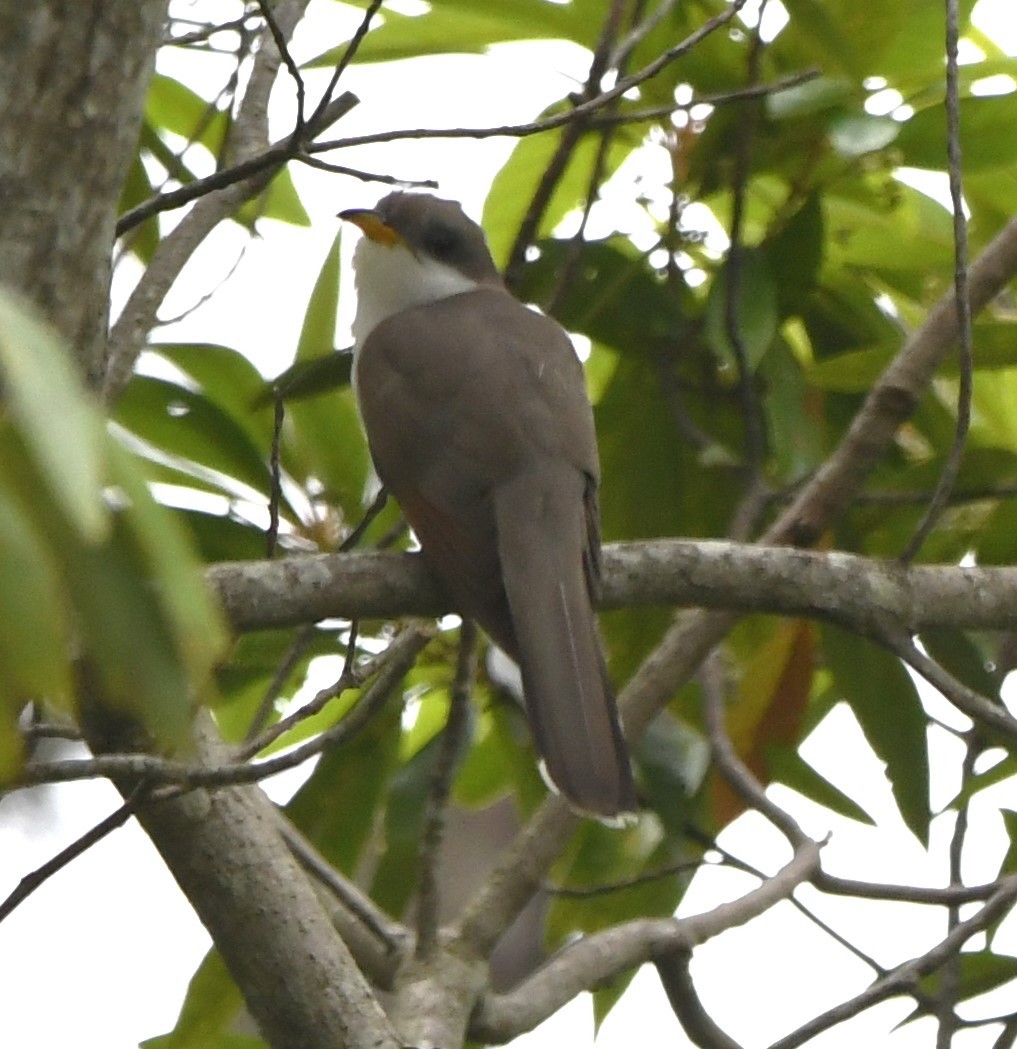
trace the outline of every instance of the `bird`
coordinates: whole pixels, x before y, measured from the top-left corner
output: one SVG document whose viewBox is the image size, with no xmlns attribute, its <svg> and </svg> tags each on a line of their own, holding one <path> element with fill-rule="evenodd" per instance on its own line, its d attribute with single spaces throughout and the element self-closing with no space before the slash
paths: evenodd
<svg viewBox="0 0 1017 1049">
<path fill-rule="evenodd" d="M 422 556 L 460 613 L 474 620 L 520 667 L 525 711 L 544 778 L 579 813 L 612 825 L 631 823 L 638 809 L 632 769 L 592 607 L 601 571 L 598 493 L 600 471 L 593 415 L 578 355 L 560 324 L 513 297 L 500 276 L 482 230 L 456 202 L 422 192 L 395 191 L 370 208 L 350 208 L 338 214 L 362 233 L 353 255 L 356 297 L 352 381 L 374 468 L 385 490 L 396 498 L 420 545 Z"/>
</svg>

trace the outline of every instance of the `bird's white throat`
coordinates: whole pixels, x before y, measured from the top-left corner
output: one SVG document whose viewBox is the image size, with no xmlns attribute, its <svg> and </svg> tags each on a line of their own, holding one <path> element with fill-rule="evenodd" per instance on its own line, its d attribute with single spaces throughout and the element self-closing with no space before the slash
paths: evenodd
<svg viewBox="0 0 1017 1049">
<path fill-rule="evenodd" d="M 364 236 L 357 245 L 353 258 L 357 296 L 357 307 L 352 329 L 356 353 L 377 325 L 389 317 L 408 308 L 421 305 L 475 289 L 478 285 L 476 281 L 435 259 L 417 255 L 403 244 L 387 245 L 379 244 Z"/>
</svg>

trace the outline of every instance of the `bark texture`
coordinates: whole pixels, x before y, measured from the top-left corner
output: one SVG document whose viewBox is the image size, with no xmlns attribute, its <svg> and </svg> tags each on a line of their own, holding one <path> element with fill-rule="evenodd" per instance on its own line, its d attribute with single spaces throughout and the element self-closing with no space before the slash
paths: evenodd
<svg viewBox="0 0 1017 1049">
<path fill-rule="evenodd" d="M 72 347 L 92 388 L 100 386 L 104 364 L 112 250 L 117 204 L 138 135 L 144 99 L 166 14 L 167 0 L 0 0 L 0 38 L 4 52 L 0 67 L 0 281 L 25 295 L 56 327 Z"/>
</svg>

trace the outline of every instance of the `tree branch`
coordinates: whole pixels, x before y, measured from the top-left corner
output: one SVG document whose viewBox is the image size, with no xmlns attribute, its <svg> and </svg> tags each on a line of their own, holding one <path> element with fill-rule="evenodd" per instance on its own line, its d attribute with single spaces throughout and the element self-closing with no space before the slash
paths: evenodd
<svg viewBox="0 0 1017 1049">
<path fill-rule="evenodd" d="M 707 21 L 682 41 L 667 50 L 637 72 L 618 80 L 612 88 L 602 92 L 562 113 L 527 123 L 479 128 L 428 128 L 400 129 L 357 136 L 314 144 L 308 151 L 316 152 L 405 139 L 522 137 L 558 128 L 597 112 L 647 80 L 651 79 L 676 60 L 691 51 L 705 38 L 731 21 L 745 4 L 746 0 L 734 0 L 722 13 Z"/>
<path fill-rule="evenodd" d="M 476 1041 L 503 1042 L 533 1028 L 583 990 L 595 987 L 663 954 L 679 950 L 689 950 L 730 929 L 745 924 L 770 909 L 775 904 L 790 897 L 796 887 L 810 880 L 819 868 L 819 847 L 806 840 L 796 849 L 790 861 L 781 870 L 744 895 L 704 913 L 683 918 L 639 919 L 586 936 L 568 945 L 510 993 L 482 997 L 471 1024 L 470 1034 Z"/>
<path fill-rule="evenodd" d="M 4 283 L 24 294 L 51 320 L 76 353 L 82 373 L 93 388 L 101 386 L 105 349 L 112 253 L 117 202 L 137 141 L 144 100 L 166 14 L 167 0 L 139 0 L 135 3 L 68 4 L 58 0 L 40 0 L 27 5 L 16 0 L 0 0 L 0 23 L 4 28 L 4 56 L 0 66 L 0 193 L 3 199 L 0 245 Z"/>
<path fill-rule="evenodd" d="M 137 751 L 105 753 L 90 759 L 71 759 L 46 762 L 29 762 L 7 786 L 12 789 L 47 783 L 68 782 L 97 778 L 112 778 L 121 783 L 143 779 L 151 786 L 170 786 L 186 790 L 255 783 L 301 764 L 328 749 L 348 741 L 367 724 L 412 666 L 417 656 L 432 635 L 429 629 L 415 627 L 403 631 L 387 649 L 375 679 L 349 713 L 339 722 L 293 749 L 258 762 L 244 760 L 251 748 L 245 746 L 238 754 L 222 751 L 218 762 L 187 763 Z"/>
<path fill-rule="evenodd" d="M 835 551 L 819 553 L 789 548 L 710 541 L 663 539 L 605 545 L 603 554 L 604 578 L 600 607 L 681 606 L 820 618 L 877 637 L 889 627 L 913 632 L 940 626 L 1017 629 L 1017 567 L 906 566 Z M 395 618 L 402 615 L 436 616 L 452 610 L 418 554 L 386 552 L 293 556 L 273 562 L 225 562 L 209 567 L 206 576 L 236 631 L 289 626 L 329 618 Z"/>
<path fill-rule="evenodd" d="M 233 786 L 214 791 L 196 790 L 160 800 L 145 800 L 138 805 L 138 818 L 220 951 L 264 1037 L 274 1049 L 319 1049 L 322 1045 L 353 1046 L 370 1045 L 382 1049 L 399 1049 L 400 1044 L 344 942 L 337 934 L 308 879 L 296 863 L 278 830 L 276 809 L 260 789 L 252 786 Z M 90 720 L 89 743 L 96 749 L 125 749 L 132 741 L 119 736 L 123 727 L 97 709 L 95 695 L 85 701 Z M 200 716 L 194 735 L 200 761 L 215 766 L 227 758 L 208 717 Z M 115 780 L 122 793 L 130 794 L 134 780 Z M 91 683 L 84 683 L 83 696 L 91 695 Z"/>
<path fill-rule="evenodd" d="M 802 546 L 811 546 L 855 497 L 867 475 L 888 449 L 900 425 L 912 414 L 940 365 L 957 342 L 960 330 L 953 288 L 931 310 L 924 324 L 914 332 L 873 387 L 838 447 L 768 531 L 764 541 Z M 1001 292 L 1017 271 L 1017 217 L 1004 226 L 969 269 L 968 297 L 972 317 Z"/>
<path fill-rule="evenodd" d="M 173 230 L 163 238 L 108 336 L 107 363 L 102 389 L 106 404 L 114 401 L 128 381 L 135 362 L 155 321 L 158 309 L 181 270 L 210 232 L 245 202 L 264 190 L 283 162 L 293 155 L 292 135 L 279 150 L 278 157 L 267 145 L 267 101 L 283 58 L 273 39 L 276 33 L 282 41 L 291 34 L 309 0 L 287 0 L 276 5 L 271 29 L 266 28 L 237 118 L 232 125 L 228 145 L 228 155 L 250 163 L 253 169 L 241 182 L 233 170 L 224 189 L 213 193 L 215 176 L 203 181 L 198 190 L 185 186 L 178 194 L 188 192 L 201 196 L 197 203 Z M 357 103 L 355 96 L 347 95 L 335 100 L 321 115 L 312 132 L 328 126 Z M 131 223 L 145 220 L 149 213 L 136 208 Z M 125 228 L 125 215 L 117 229 Z"/>
<path fill-rule="evenodd" d="M 841 1003 L 810 1021 L 791 1034 L 772 1044 L 771 1049 L 793 1049 L 806 1044 L 818 1035 L 880 1002 L 912 991 L 922 977 L 937 970 L 958 952 L 970 937 L 983 930 L 1008 910 L 1017 896 L 1017 875 L 1012 875 L 1002 881 L 997 891 L 975 915 L 955 926 L 932 950 L 895 968 L 853 998 Z"/>
</svg>

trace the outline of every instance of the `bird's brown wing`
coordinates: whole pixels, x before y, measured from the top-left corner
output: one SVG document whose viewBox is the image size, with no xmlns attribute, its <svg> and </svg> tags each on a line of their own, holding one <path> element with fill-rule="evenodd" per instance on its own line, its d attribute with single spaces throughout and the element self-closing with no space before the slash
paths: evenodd
<svg viewBox="0 0 1017 1049">
<path fill-rule="evenodd" d="M 416 531 L 428 561 L 462 611 L 473 618 L 520 663 L 532 732 L 554 784 L 578 807 L 605 817 L 634 808 L 631 774 L 600 649 L 590 602 L 590 587 L 600 571 L 595 497 L 599 471 L 593 422 L 580 365 L 565 333 L 552 321 L 522 306 L 501 289 L 483 289 L 407 310 L 380 323 L 364 343 L 357 364 L 358 397 L 376 468 Z"/>
</svg>

